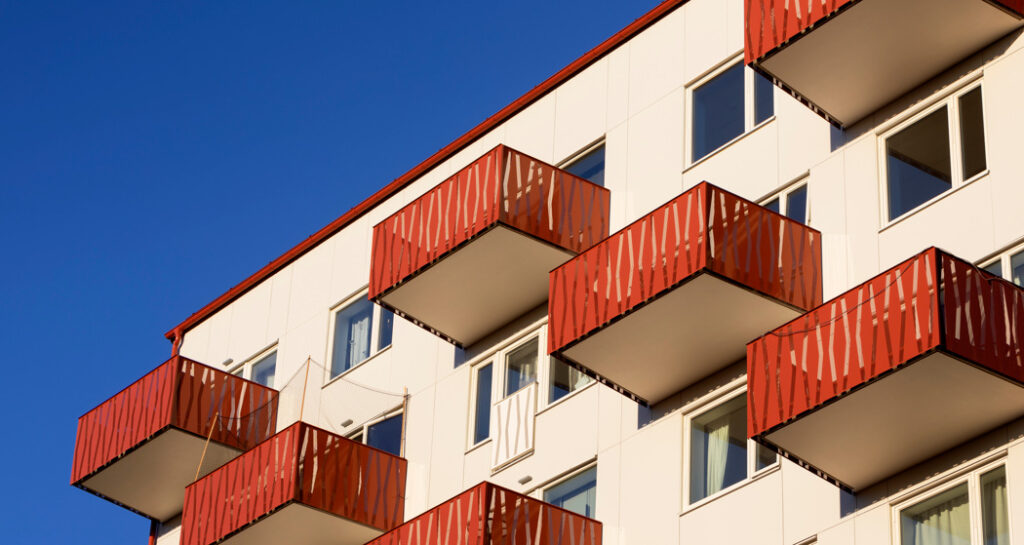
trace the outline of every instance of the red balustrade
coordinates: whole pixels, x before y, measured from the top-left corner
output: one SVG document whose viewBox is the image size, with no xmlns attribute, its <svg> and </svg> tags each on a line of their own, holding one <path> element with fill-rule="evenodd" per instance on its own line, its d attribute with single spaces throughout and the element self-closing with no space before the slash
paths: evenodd
<svg viewBox="0 0 1024 545">
<path fill-rule="evenodd" d="M 317 510 L 313 516 L 343 519 L 359 532 L 377 535 L 400 524 L 403 520 L 406 461 L 399 457 L 300 422 L 293 425 L 187 487 L 182 522 L 182 545 L 211 545 L 246 530 L 254 529 L 275 517 L 284 514 L 284 509 L 293 504 Z M 290 523 L 304 521 L 291 530 L 292 543 L 303 543 L 302 531 L 317 531 L 321 524 L 325 531 L 335 531 L 337 520 L 327 521 L 292 517 L 276 527 L 288 529 Z M 277 543 L 264 535 L 254 531 L 250 541 L 258 543 Z M 340 543 L 348 543 L 339 535 Z"/>
<path fill-rule="evenodd" d="M 446 545 L 454 543 L 469 545 L 599 545 L 602 541 L 602 526 L 600 522 L 489 483 L 484 482 L 443 503 L 367 544 L 372 545 Z"/>
<path fill-rule="evenodd" d="M 277 391 L 212 368 L 177 355 L 106 401 L 79 418 L 71 480 L 72 484 L 78 484 L 166 429 L 176 428 L 238 450 L 246 450 L 274 434 L 277 412 Z"/>
</svg>

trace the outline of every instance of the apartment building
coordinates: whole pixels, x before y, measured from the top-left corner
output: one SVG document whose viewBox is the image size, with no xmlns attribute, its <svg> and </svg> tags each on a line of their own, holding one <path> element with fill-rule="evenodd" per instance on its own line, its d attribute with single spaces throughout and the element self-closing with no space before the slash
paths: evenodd
<svg viewBox="0 0 1024 545">
<path fill-rule="evenodd" d="M 1024 155 L 1018 134 L 1024 118 L 1024 2 L 1016 0 L 668 0 L 170 330 L 173 357 L 79 419 L 71 483 L 153 520 L 150 544 L 659 544 L 1024 544 L 1024 203 Z"/>
</svg>

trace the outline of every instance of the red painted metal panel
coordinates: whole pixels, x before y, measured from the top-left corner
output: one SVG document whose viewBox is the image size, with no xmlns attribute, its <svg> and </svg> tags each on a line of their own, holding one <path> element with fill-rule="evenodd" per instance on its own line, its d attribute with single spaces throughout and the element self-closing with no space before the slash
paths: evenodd
<svg viewBox="0 0 1024 545">
<path fill-rule="evenodd" d="M 766 432 L 934 349 L 942 349 L 1024 384 L 1024 358 L 1020 341 L 1024 339 L 1024 290 L 985 272 L 967 262 L 932 248 L 906 261 L 783 326 L 748 344 L 748 434 L 752 437 Z"/>
<path fill-rule="evenodd" d="M 821 303 L 821 238 L 818 232 L 705 182 L 682 194 L 551 272 L 549 290 L 549 352 L 556 352 L 671 289 L 701 270 L 711 271 L 799 308 L 808 309 Z"/>
<path fill-rule="evenodd" d="M 182 517 L 182 545 L 208 545 L 219 541 L 291 502 L 297 502 L 386 532 L 401 523 L 404 512 L 404 494 L 406 463 L 404 459 L 303 423 L 296 423 L 186 488 L 184 511 Z"/>
<path fill-rule="evenodd" d="M 83 416 L 79 420 L 71 479 L 72 485 L 79 482 L 170 426 L 243 450 L 247 449 L 273 434 L 276 418 L 277 394 L 274 390 L 176 355 L 172 358 Z"/>
<path fill-rule="evenodd" d="M 607 235 L 610 198 L 606 189 L 504 146 L 498 146 L 374 227 L 369 295 L 371 299 L 394 287 L 497 223 L 502 223 L 532 236 L 575 252 L 588 248 Z"/>
<path fill-rule="evenodd" d="M 447 545 L 453 543 L 462 543 L 468 545 L 599 545 L 602 541 L 602 527 L 600 522 L 485 482 L 409 521 L 366 545 Z"/>
</svg>

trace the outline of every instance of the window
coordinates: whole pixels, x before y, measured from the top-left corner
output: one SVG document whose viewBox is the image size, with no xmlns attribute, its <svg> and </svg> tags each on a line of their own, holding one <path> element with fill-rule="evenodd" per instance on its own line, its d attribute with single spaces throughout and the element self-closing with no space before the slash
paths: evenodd
<svg viewBox="0 0 1024 545">
<path fill-rule="evenodd" d="M 552 403 L 585 386 L 592 382 L 592 378 L 578 370 L 561 361 L 551 358 L 550 362 L 548 403 Z"/>
<path fill-rule="evenodd" d="M 807 193 L 807 183 L 802 183 L 782 191 L 762 204 L 764 207 L 781 214 L 805 225 L 809 222 L 810 217 Z"/>
<path fill-rule="evenodd" d="M 402 456 L 402 437 L 403 413 L 399 411 L 388 415 L 380 419 L 371 421 L 360 428 L 348 437 L 353 440 L 398 456 Z"/>
<path fill-rule="evenodd" d="M 998 256 L 992 261 L 982 267 L 986 271 L 998 276 L 1002 277 L 1020 286 L 1024 287 L 1024 245 L 1019 245 L 1005 252 Z"/>
<path fill-rule="evenodd" d="M 901 126 L 884 138 L 885 165 L 887 184 L 888 220 L 894 220 L 936 197 L 981 175 L 987 169 L 986 160 L 981 86 L 974 87 L 945 99 L 938 107 L 924 113 L 909 123 Z"/>
<path fill-rule="evenodd" d="M 689 449 L 689 503 L 693 504 L 720 492 L 775 464 L 778 459 L 774 452 L 747 439 L 746 428 L 746 395 L 738 395 L 688 419 Z"/>
<path fill-rule="evenodd" d="M 1005 466 L 982 468 L 922 500 L 916 499 L 898 508 L 898 518 L 899 544 L 906 545 L 1009 545 L 1009 514 Z"/>
<path fill-rule="evenodd" d="M 509 352 L 506 356 L 505 398 L 536 381 L 537 371 L 537 366 L 539 359 L 539 337 L 536 336 Z"/>
<path fill-rule="evenodd" d="M 244 378 L 268 387 L 274 388 L 274 383 L 276 368 L 276 360 L 277 358 L 276 347 L 263 350 L 245 362 L 241 364 L 234 370 L 230 371 L 233 375 Z"/>
<path fill-rule="evenodd" d="M 574 175 L 587 180 L 597 185 L 604 186 L 605 160 L 605 145 L 602 143 L 577 156 L 560 168 Z"/>
<path fill-rule="evenodd" d="M 493 364 L 488 363 L 475 370 L 475 388 L 473 438 L 472 444 L 477 444 L 489 438 L 490 430 L 490 414 L 492 394 Z"/>
<path fill-rule="evenodd" d="M 364 293 L 354 301 L 333 313 L 333 337 L 332 335 L 330 378 L 333 378 L 363 362 L 375 353 L 391 345 L 393 333 L 394 314 L 387 310 L 374 304 L 366 298 Z"/>
<path fill-rule="evenodd" d="M 590 518 L 595 518 L 596 496 L 596 466 L 593 466 L 546 489 L 543 494 L 543 501 Z"/>
<path fill-rule="evenodd" d="M 691 162 L 696 162 L 736 138 L 771 118 L 774 114 L 774 86 L 771 81 L 738 62 L 716 72 L 696 84 L 691 93 Z"/>
</svg>

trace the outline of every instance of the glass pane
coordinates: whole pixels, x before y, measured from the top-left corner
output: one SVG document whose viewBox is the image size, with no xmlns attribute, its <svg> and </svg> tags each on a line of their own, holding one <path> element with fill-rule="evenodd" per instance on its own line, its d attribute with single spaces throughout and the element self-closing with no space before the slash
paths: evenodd
<svg viewBox="0 0 1024 545">
<path fill-rule="evenodd" d="M 380 350 L 391 345 L 393 333 L 394 313 L 381 307 L 380 314 L 380 327 L 377 350 Z"/>
<path fill-rule="evenodd" d="M 476 396 L 475 403 L 474 444 L 481 442 L 489 437 L 489 428 L 491 401 L 492 383 L 492 364 L 488 364 L 477 370 Z"/>
<path fill-rule="evenodd" d="M 780 213 L 780 199 L 777 197 L 762 205 L 766 208 L 777 213 Z"/>
<path fill-rule="evenodd" d="M 373 304 L 367 299 L 362 299 L 337 312 L 335 322 L 331 366 L 331 376 L 334 377 L 366 359 L 370 354 L 370 337 L 372 326 Z"/>
<path fill-rule="evenodd" d="M 397 456 L 401 456 L 401 437 L 402 419 L 403 415 L 400 414 L 372 425 L 367 428 L 367 433 L 366 444 L 373 447 L 386 451 Z"/>
<path fill-rule="evenodd" d="M 693 161 L 700 159 L 744 132 L 744 68 L 742 64 L 738 64 L 693 91 Z"/>
<path fill-rule="evenodd" d="M 558 400 L 590 383 L 592 379 L 578 370 L 561 361 L 551 358 L 551 384 L 549 398 L 549 402 L 553 402 Z"/>
<path fill-rule="evenodd" d="M 512 394 L 524 387 L 535 382 L 536 378 L 538 355 L 538 338 L 534 338 L 514 350 L 507 355 L 506 362 L 507 367 L 505 397 Z"/>
<path fill-rule="evenodd" d="M 846 135 L 845 131 L 843 129 L 830 124 L 830 151 L 834 151 L 845 145 Z"/>
<path fill-rule="evenodd" d="M 1016 284 L 1020 286 L 1024 286 L 1024 251 L 1011 256 L 1011 280 Z"/>
<path fill-rule="evenodd" d="M 1002 262 L 1001 258 L 988 265 L 982 268 L 985 271 L 1000 277 L 1002 277 Z"/>
<path fill-rule="evenodd" d="M 986 167 L 985 144 L 981 88 L 979 87 L 961 96 L 959 100 L 960 112 L 960 125 L 962 145 L 963 178 L 966 180 L 984 171 Z"/>
<path fill-rule="evenodd" d="M 603 144 L 578 159 L 562 169 L 574 175 L 592 182 L 598 185 L 604 186 L 605 158 L 605 147 Z"/>
<path fill-rule="evenodd" d="M 789 193 L 787 197 L 786 216 L 803 224 L 807 224 L 807 212 L 808 208 L 807 201 L 807 186 L 803 185 Z"/>
<path fill-rule="evenodd" d="M 1009 545 L 1009 538 L 1006 472 L 1004 467 L 1000 467 L 981 476 L 983 545 Z"/>
<path fill-rule="evenodd" d="M 760 123 L 768 119 L 774 115 L 774 85 L 772 81 L 760 74 L 755 72 L 754 79 L 754 121 L 755 125 Z"/>
<path fill-rule="evenodd" d="M 596 495 L 596 466 L 568 479 L 544 491 L 544 501 L 584 516 L 595 517 Z"/>
<path fill-rule="evenodd" d="M 967 484 L 963 484 L 902 511 L 900 515 L 901 523 L 901 544 L 906 545 L 970 545 L 970 521 Z"/>
<path fill-rule="evenodd" d="M 889 204 L 889 218 L 894 219 L 951 188 L 952 182 L 947 108 L 942 108 L 886 140 L 887 154 Z"/>
<path fill-rule="evenodd" d="M 276 351 L 253 364 L 251 374 L 251 380 L 258 383 L 271 388 L 274 386 L 274 381 L 276 365 Z"/>
<path fill-rule="evenodd" d="M 756 447 L 755 471 L 759 471 L 768 467 L 776 463 L 777 459 L 776 453 L 770 449 L 758 443 Z"/>
<path fill-rule="evenodd" d="M 746 408 L 746 396 L 740 396 L 693 419 L 691 423 L 690 501 L 695 502 L 718 492 L 746 478 L 747 467 Z"/>
</svg>

